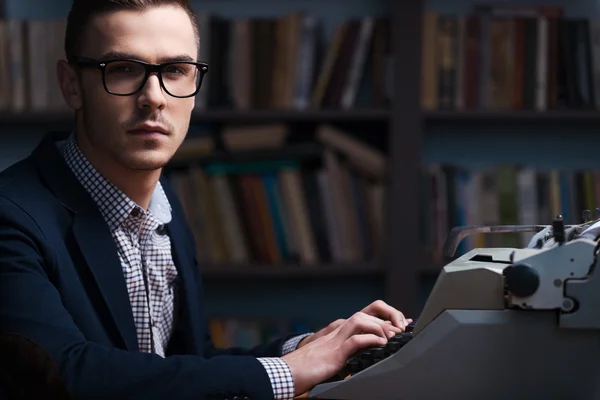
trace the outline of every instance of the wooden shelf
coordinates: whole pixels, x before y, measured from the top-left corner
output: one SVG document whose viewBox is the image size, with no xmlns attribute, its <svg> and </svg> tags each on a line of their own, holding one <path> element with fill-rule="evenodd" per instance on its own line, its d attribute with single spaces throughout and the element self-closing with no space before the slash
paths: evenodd
<svg viewBox="0 0 600 400">
<path fill-rule="evenodd" d="M 197 122 L 218 122 L 222 121 L 229 122 L 248 122 L 281 121 L 297 122 L 304 121 L 309 122 L 332 121 L 385 121 L 389 119 L 390 115 L 389 110 L 383 109 L 355 109 L 351 110 L 307 110 L 303 111 L 291 110 L 254 110 L 248 111 L 226 110 L 216 110 L 194 111 L 192 115 L 192 121 Z"/>
<path fill-rule="evenodd" d="M 264 264 L 229 264 L 201 266 L 201 272 L 204 279 L 209 280 L 236 280 L 259 279 L 312 279 L 335 278 L 335 279 L 354 278 L 383 277 L 385 271 L 380 267 L 373 263 L 343 263 L 341 264 L 321 264 L 313 266 L 296 264 L 266 265 Z"/>
<path fill-rule="evenodd" d="M 390 119 L 391 111 L 384 109 L 358 109 L 354 110 L 309 110 L 305 111 L 283 110 L 255 110 L 251 111 L 219 110 L 193 111 L 191 119 L 192 123 L 209 122 L 267 122 L 271 121 L 292 122 L 311 122 L 332 121 L 343 122 L 374 121 L 385 122 Z M 423 117 L 426 122 L 469 122 L 473 121 L 490 122 L 557 122 L 561 121 L 566 122 L 582 121 L 587 122 L 600 122 L 600 111 L 588 110 L 559 110 L 541 111 L 487 110 L 459 111 L 445 110 L 423 111 Z M 14 113 L 0 112 L 0 123 L 9 124 L 71 123 L 72 114 L 63 112 L 32 112 Z"/>
<path fill-rule="evenodd" d="M 286 145 L 280 148 L 250 150 L 230 152 L 218 152 L 196 158 L 186 157 L 182 157 L 174 159 L 169 163 L 169 168 L 186 168 L 193 164 L 197 164 L 202 165 L 214 163 L 235 163 L 258 162 L 266 160 L 284 160 L 297 159 L 302 160 L 310 158 L 318 158 L 322 155 L 323 146 L 317 143 L 301 143 Z"/>
<path fill-rule="evenodd" d="M 600 122 L 600 111 L 588 110 L 563 110 L 533 111 L 495 110 L 453 111 L 438 110 L 440 111 L 423 111 L 424 122 L 475 122 L 498 123 L 539 122 L 555 123 L 556 122 Z"/>
<path fill-rule="evenodd" d="M 390 118 L 391 112 L 385 109 L 353 109 L 351 110 L 308 110 L 304 111 L 290 110 L 253 110 L 249 111 L 229 110 L 203 110 L 193 111 L 191 121 L 193 123 L 211 122 L 220 123 L 225 122 L 232 123 L 255 122 L 272 122 L 276 121 L 285 122 L 356 122 L 364 121 L 385 122 Z M 70 124 L 74 116 L 68 112 L 32 112 L 12 113 L 0 112 L 0 124 L 22 124 L 26 125 L 37 124 Z"/>
</svg>

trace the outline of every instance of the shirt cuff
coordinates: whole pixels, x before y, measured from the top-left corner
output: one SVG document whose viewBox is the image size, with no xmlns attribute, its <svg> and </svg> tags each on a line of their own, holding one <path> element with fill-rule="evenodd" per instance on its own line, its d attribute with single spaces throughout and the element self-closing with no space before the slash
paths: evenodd
<svg viewBox="0 0 600 400">
<path fill-rule="evenodd" d="M 258 361 L 262 363 L 269 377 L 272 387 L 275 400 L 293 400 L 294 398 L 295 390 L 293 377 L 286 362 L 280 358 L 257 358 Z"/>
<path fill-rule="evenodd" d="M 314 333 L 307 333 L 305 334 L 299 335 L 292 338 L 286 341 L 282 347 L 282 356 L 287 354 L 295 350 L 302 339 L 313 334 Z"/>
</svg>

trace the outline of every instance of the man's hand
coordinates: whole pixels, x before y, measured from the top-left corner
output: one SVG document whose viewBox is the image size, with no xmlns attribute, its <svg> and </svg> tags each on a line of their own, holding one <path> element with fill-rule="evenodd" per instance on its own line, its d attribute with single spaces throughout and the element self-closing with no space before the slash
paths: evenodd
<svg viewBox="0 0 600 400">
<path fill-rule="evenodd" d="M 377 300 L 364 308 L 361 312 L 381 319 L 391 324 L 390 331 L 397 333 L 404 331 L 407 325 L 411 323 L 413 319 L 408 319 L 399 311 L 380 300 Z M 342 325 L 346 321 L 343 319 L 338 319 L 314 334 L 306 337 L 301 340 L 296 348 L 298 349 L 332 332 Z"/>
<path fill-rule="evenodd" d="M 384 346 L 387 342 L 399 329 L 388 322 L 363 312 L 358 312 L 348 319 L 341 322 L 335 329 L 312 340 L 295 351 L 287 354 L 281 358 L 287 363 L 293 377 L 296 396 L 306 392 L 317 384 L 330 378 L 340 371 L 345 365 L 350 356 L 362 348 L 380 346 Z M 324 329 L 329 329 L 331 325 Z"/>
</svg>

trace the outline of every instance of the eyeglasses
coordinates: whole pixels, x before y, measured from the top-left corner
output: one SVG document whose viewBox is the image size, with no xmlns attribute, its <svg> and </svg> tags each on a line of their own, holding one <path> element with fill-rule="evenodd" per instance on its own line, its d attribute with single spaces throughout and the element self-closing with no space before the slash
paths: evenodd
<svg viewBox="0 0 600 400">
<path fill-rule="evenodd" d="M 144 86 L 151 73 L 157 73 L 161 87 L 170 95 L 177 98 L 193 97 L 198 93 L 204 76 L 208 70 L 208 64 L 200 62 L 182 61 L 169 62 L 161 64 L 152 64 L 137 60 L 130 59 L 101 61 L 83 57 L 77 57 L 72 62 L 82 67 L 99 68 L 102 72 L 103 84 L 106 91 L 111 94 L 119 96 L 128 96 L 139 92 Z"/>
</svg>

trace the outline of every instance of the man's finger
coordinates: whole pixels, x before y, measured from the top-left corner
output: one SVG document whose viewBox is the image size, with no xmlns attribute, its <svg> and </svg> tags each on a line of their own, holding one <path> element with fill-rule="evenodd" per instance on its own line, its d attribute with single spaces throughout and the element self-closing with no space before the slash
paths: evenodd
<svg viewBox="0 0 600 400">
<path fill-rule="evenodd" d="M 345 319 L 338 319 L 330 324 L 330 329 L 331 327 L 333 331 L 334 330 L 336 329 L 340 326 L 345 322 Z"/>
<path fill-rule="evenodd" d="M 368 333 L 366 334 L 362 334 L 354 335 L 345 340 L 342 346 L 342 351 L 345 355 L 347 359 L 348 358 L 359 350 L 367 347 L 384 346 L 387 342 L 387 340 L 373 334 Z"/>
<path fill-rule="evenodd" d="M 393 325 L 404 330 L 410 322 L 406 319 L 403 313 L 397 310 L 381 300 L 377 300 L 370 305 L 363 311 L 371 315 L 377 316 L 383 319 L 387 319 L 391 321 Z"/>
<path fill-rule="evenodd" d="M 391 322 L 392 321 L 387 320 L 385 321 L 384 321 L 386 328 L 395 333 L 403 332 L 403 329 L 396 326 Z"/>
<path fill-rule="evenodd" d="M 385 313 L 389 313 L 389 317 L 392 322 L 394 326 L 398 327 L 404 330 L 409 323 L 402 312 L 399 311 L 390 306 L 388 306 L 382 311 Z"/>
<path fill-rule="evenodd" d="M 348 319 L 346 323 L 340 328 L 340 333 L 346 338 L 356 334 L 367 333 L 375 334 L 387 340 L 394 335 L 390 335 L 390 331 L 384 322 L 379 318 L 360 312 L 358 312 Z"/>
</svg>

